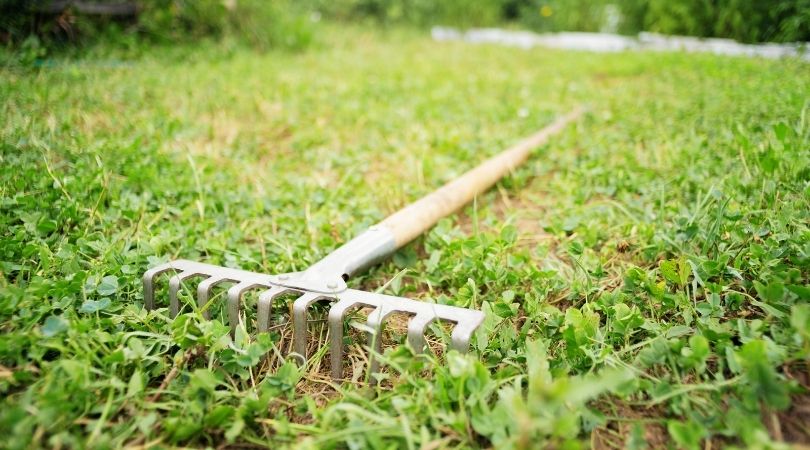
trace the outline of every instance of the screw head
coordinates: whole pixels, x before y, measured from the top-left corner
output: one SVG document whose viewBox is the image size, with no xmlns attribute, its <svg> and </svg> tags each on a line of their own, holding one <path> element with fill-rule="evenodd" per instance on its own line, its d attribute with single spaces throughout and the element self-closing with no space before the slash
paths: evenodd
<svg viewBox="0 0 810 450">
<path fill-rule="evenodd" d="M 326 284 L 327 288 L 332 289 L 336 289 L 338 286 L 337 282 L 331 281 Z"/>
<path fill-rule="evenodd" d="M 287 275 L 280 275 L 279 274 L 278 279 L 284 281 L 282 280 L 286 280 L 290 277 Z"/>
</svg>

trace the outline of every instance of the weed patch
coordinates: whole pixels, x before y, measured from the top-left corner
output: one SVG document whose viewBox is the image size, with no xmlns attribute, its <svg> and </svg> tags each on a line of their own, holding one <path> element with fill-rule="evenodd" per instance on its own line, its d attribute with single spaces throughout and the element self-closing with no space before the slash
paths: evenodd
<svg viewBox="0 0 810 450">
<path fill-rule="evenodd" d="M 810 80 L 805 63 L 679 54 L 592 54 L 437 43 L 407 30 L 382 31 L 324 24 L 326 46 L 301 54 L 273 51 L 262 54 L 210 43 L 186 49 L 182 60 L 157 51 L 115 68 L 80 60 L 34 70 L 0 69 L 0 349 L 0 426 L 6 447 L 113 447 L 132 445 L 355 447 L 559 447 L 578 444 L 601 446 L 766 446 L 778 441 L 807 443 L 807 361 L 810 356 L 809 255 Z M 282 305 L 269 335 L 252 335 L 252 315 L 232 339 L 222 318 L 204 321 L 184 286 L 182 314 L 170 321 L 166 295 L 157 311 L 144 310 L 140 276 L 149 267 L 179 257 L 270 273 L 303 269 L 363 229 L 580 103 L 590 103 L 590 116 L 536 152 L 532 160 L 456 216 L 447 220 L 351 285 L 486 311 L 487 319 L 468 356 L 444 351 L 442 328 L 431 330 L 432 353 L 419 358 L 403 345 L 388 345 L 382 357 L 387 369 L 376 388 L 361 383 L 368 363 L 360 333 L 348 330 L 347 372 L 357 381 L 335 386 L 328 378 L 324 326 L 313 318 L 310 364 L 301 368 L 285 357 L 290 338 L 288 312 Z M 396 341 L 402 325 L 394 321 L 387 335 Z"/>
</svg>

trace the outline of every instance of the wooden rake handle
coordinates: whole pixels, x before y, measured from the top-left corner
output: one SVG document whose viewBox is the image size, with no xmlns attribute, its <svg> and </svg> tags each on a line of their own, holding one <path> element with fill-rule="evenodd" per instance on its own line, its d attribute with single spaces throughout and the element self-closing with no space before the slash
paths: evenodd
<svg viewBox="0 0 810 450">
<path fill-rule="evenodd" d="M 550 137 L 560 132 L 570 123 L 580 118 L 586 109 L 578 107 L 537 132 L 477 166 L 433 192 L 387 217 L 379 225 L 391 231 L 395 240 L 396 248 L 400 248 L 433 226 L 442 218 L 456 211 L 471 201 L 474 197 L 490 188 L 499 180 L 522 164 L 534 149 L 547 142 Z"/>
</svg>

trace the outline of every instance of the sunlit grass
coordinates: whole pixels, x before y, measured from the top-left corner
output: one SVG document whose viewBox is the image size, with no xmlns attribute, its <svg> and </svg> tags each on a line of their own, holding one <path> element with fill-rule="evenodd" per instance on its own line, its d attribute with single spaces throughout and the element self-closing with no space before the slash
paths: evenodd
<svg viewBox="0 0 810 450">
<path fill-rule="evenodd" d="M 256 444 L 343 447 L 563 446 L 569 440 L 623 446 L 642 440 L 688 447 L 710 442 L 751 446 L 774 438 L 807 442 L 808 332 L 808 166 L 810 78 L 805 63 L 657 53 L 598 54 L 433 42 L 414 31 L 326 27 L 319 47 L 304 53 L 261 53 L 209 44 L 167 52 L 155 50 L 121 64 L 95 65 L 93 59 L 66 61 L 36 70 L 6 69 L 0 72 L 1 108 L 0 323 L 0 426 L 9 447 Z M 313 341 L 311 364 L 301 370 L 281 357 L 290 339 L 282 308 L 271 338 L 241 333 L 231 342 L 226 323 L 202 321 L 188 302 L 179 321 L 169 322 L 165 309 L 149 314 L 143 310 L 140 276 L 149 265 L 179 257 L 270 273 L 303 269 L 361 230 L 580 104 L 590 105 L 590 115 L 539 150 L 526 166 L 352 285 L 426 300 L 483 308 L 489 316 L 469 358 L 443 352 L 440 328 L 431 339 L 439 357 L 418 360 L 405 347 L 391 347 L 384 357 L 390 363 L 377 389 L 355 382 L 336 387 L 328 378 L 328 355 Z M 353 331 L 348 367 L 361 380 L 367 360 Z M 322 345 L 326 330 L 312 326 Z"/>
</svg>

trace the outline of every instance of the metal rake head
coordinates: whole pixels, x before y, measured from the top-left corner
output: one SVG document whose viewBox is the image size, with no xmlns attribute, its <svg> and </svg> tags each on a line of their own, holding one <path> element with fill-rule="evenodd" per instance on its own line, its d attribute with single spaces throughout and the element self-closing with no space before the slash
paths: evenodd
<svg viewBox="0 0 810 450">
<path fill-rule="evenodd" d="M 417 352 L 422 352 L 426 345 L 425 333 L 428 326 L 435 321 L 454 323 L 451 335 L 452 347 L 463 352 L 468 350 L 471 336 L 484 319 L 483 312 L 458 307 L 421 302 L 411 299 L 345 288 L 345 284 L 314 279 L 306 272 L 297 272 L 275 276 L 185 260 L 176 260 L 148 270 L 143 277 L 144 306 L 150 310 L 155 308 L 155 285 L 159 275 L 169 272 L 176 273 L 169 279 L 170 317 L 175 318 L 180 308 L 178 293 L 182 282 L 195 277 L 205 278 L 197 285 L 197 303 L 203 311 L 204 317 L 209 318 L 209 311 L 204 308 L 211 298 L 212 290 L 220 283 L 232 284 L 227 293 L 227 315 L 232 334 L 239 323 L 243 295 L 249 290 L 259 290 L 257 313 L 257 332 L 267 332 L 270 328 L 273 302 L 285 295 L 298 295 L 292 306 L 293 326 L 293 351 L 302 357 L 307 358 L 307 321 L 309 308 L 314 302 L 334 301 L 328 313 L 330 364 L 332 377 L 340 380 L 343 376 L 343 324 L 345 316 L 352 310 L 366 307 L 373 308 L 367 320 L 371 347 L 377 354 L 382 351 L 381 331 L 387 318 L 396 313 L 410 315 L 407 331 L 407 343 Z M 371 373 L 378 372 L 379 364 L 372 355 L 369 360 Z"/>
</svg>

